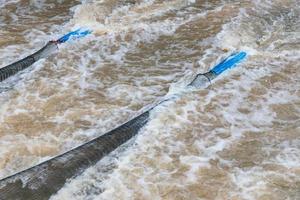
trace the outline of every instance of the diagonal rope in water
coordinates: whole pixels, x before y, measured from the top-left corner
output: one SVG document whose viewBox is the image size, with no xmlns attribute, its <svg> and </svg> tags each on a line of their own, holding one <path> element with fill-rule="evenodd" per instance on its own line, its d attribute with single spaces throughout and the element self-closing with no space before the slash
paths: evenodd
<svg viewBox="0 0 300 200">
<path fill-rule="evenodd" d="M 42 48 L 36 52 L 16 62 L 4 67 L 0 69 L 0 82 L 1 82 L 10 77 L 27 68 L 39 60 L 47 57 L 53 53 L 58 49 L 58 45 L 67 42 L 67 41 L 82 38 L 90 34 L 91 34 L 92 31 L 88 30 L 77 29 L 77 30 L 70 32 L 62 37 L 55 41 L 50 41 Z"/>
<path fill-rule="evenodd" d="M 67 180 L 78 175 L 91 166 L 96 164 L 101 159 L 139 133 L 140 130 L 149 120 L 150 111 L 158 105 L 175 99 L 171 97 L 161 101 L 147 109 L 146 111 L 122 125 L 76 148 L 33 167 L 1 180 L 0 181 L 0 200 L 17 199 L 21 196 L 25 199 L 38 200 L 50 199 L 49 198 L 64 186 Z M 188 87 L 193 87 L 197 88 L 204 87 L 211 83 L 210 80 L 214 79 L 224 71 L 233 67 L 243 59 L 246 57 L 246 53 L 241 52 L 226 59 L 207 73 L 203 74 L 198 74 Z M 222 66 L 221 72 L 217 74 L 213 71 L 218 68 Z"/>
</svg>

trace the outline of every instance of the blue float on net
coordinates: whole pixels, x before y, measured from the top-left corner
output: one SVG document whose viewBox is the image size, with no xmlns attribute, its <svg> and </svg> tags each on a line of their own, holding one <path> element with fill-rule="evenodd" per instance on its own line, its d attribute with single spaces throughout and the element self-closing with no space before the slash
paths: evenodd
<svg viewBox="0 0 300 200">
<path fill-rule="evenodd" d="M 228 57 L 220 63 L 214 67 L 211 71 L 212 72 L 217 75 L 219 75 L 226 70 L 232 68 L 238 63 L 244 59 L 247 55 L 246 52 L 237 52 L 239 53 L 234 53 Z"/>
<path fill-rule="evenodd" d="M 81 29 L 77 29 L 77 30 L 70 32 L 62 37 L 55 42 L 59 43 L 63 43 L 67 41 L 71 38 L 80 38 L 84 37 L 92 32 L 93 31 L 87 30 L 82 31 Z"/>
</svg>

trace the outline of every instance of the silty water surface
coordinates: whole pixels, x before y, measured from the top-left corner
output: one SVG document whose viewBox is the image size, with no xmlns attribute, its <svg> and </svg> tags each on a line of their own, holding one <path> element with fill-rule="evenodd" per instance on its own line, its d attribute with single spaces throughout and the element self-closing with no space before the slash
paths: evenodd
<svg viewBox="0 0 300 200">
<path fill-rule="evenodd" d="M 300 4 L 296 1 L 172 1 L 103 1 L 3 1 L 0 8 L 1 36 L 1 67 L 36 50 L 47 41 L 78 27 L 92 28 L 95 34 L 82 40 L 62 45 L 56 55 L 41 61 L 20 75 L 0 84 L 4 91 L 0 95 L 0 156 L 0 176 L 5 177 L 19 170 L 29 167 L 100 135 L 124 122 L 167 94 L 181 93 L 197 73 L 206 71 L 224 56 L 235 50 L 246 50 L 250 55 L 245 63 L 215 80 L 209 88 L 185 93 L 181 98 L 158 107 L 151 113 L 151 120 L 130 144 L 118 150 L 67 184 L 51 199 L 286 199 L 300 199 L 300 130 L 299 126 L 300 46 Z"/>
</svg>

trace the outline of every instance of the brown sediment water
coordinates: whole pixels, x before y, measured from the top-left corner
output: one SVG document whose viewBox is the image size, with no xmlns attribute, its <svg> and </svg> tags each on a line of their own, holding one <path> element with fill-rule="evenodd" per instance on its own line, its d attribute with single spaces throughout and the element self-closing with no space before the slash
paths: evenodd
<svg viewBox="0 0 300 200">
<path fill-rule="evenodd" d="M 0 0 L 0 66 L 4 66 L 38 49 L 48 41 L 78 27 L 86 27 L 93 30 L 93 35 L 61 46 L 57 54 L 39 62 L 21 74 L 4 82 L 1 86 L 11 88 L 0 93 L 0 177 L 3 178 L 77 146 L 125 122 L 147 106 L 167 94 L 177 94 L 199 72 L 205 72 L 223 56 L 233 51 L 244 50 L 249 54 L 248 59 L 237 68 L 223 75 L 205 90 L 192 91 L 173 101 L 152 111 L 150 120 L 134 141 L 124 149 L 118 150 L 65 185 L 52 199 L 250 199 L 300 199 L 300 116 L 299 68 L 300 6 L 298 1 L 194 1 L 190 0 L 146 1 L 37 1 L 22 0 L 13 2 Z"/>
</svg>

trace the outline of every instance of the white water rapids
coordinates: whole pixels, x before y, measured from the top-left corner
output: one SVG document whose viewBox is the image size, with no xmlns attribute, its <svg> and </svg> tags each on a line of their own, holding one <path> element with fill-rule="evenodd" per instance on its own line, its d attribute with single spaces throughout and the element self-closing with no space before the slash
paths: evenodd
<svg viewBox="0 0 300 200">
<path fill-rule="evenodd" d="M 0 179 L 59 154 L 100 135 L 121 124 L 158 99 L 182 90 L 197 73 L 207 71 L 223 57 L 232 51 L 243 50 L 249 54 L 247 61 L 221 76 L 208 88 L 187 93 L 179 99 L 158 107 L 151 113 L 151 119 L 136 138 L 75 178 L 71 180 L 56 194 L 52 196 L 52 200 L 72 199 L 76 200 L 161 199 L 208 199 L 263 200 L 300 199 L 300 29 L 300 3 L 296 0 L 266 0 L 244 1 L 224 0 L 220 1 L 182 0 L 98 0 L 73 1 L 69 0 L 13 0 L 0 0 L 0 68 L 41 48 L 48 40 L 55 39 L 65 33 L 80 27 L 92 29 L 94 33 L 86 38 L 61 45 L 58 54 L 42 60 L 20 74 L 0 84 Z"/>
</svg>

